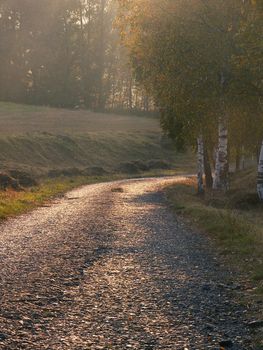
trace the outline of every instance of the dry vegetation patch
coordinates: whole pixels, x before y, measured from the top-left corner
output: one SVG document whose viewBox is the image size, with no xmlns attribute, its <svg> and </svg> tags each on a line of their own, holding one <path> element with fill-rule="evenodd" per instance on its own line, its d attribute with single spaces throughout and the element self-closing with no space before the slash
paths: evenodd
<svg viewBox="0 0 263 350">
<path fill-rule="evenodd" d="M 263 205 L 258 201 L 256 193 L 255 184 L 256 173 L 255 169 L 250 169 L 242 173 L 233 175 L 231 179 L 231 191 L 225 195 L 216 194 L 208 191 L 204 197 L 197 196 L 196 179 L 194 178 L 183 179 L 172 186 L 168 187 L 166 192 L 169 200 L 175 212 L 189 222 L 189 224 L 202 230 L 207 236 L 209 240 L 212 239 L 215 243 L 219 250 L 223 264 L 227 264 L 233 271 L 233 276 L 236 282 L 240 284 L 242 290 L 238 293 L 241 303 L 245 303 L 251 319 L 255 321 L 254 338 L 257 350 L 262 348 L 262 329 L 261 324 L 263 317 L 262 302 L 263 288 Z"/>
<path fill-rule="evenodd" d="M 255 177 L 255 173 L 254 169 L 250 169 L 242 174 L 238 174 L 232 177 L 232 190 L 225 195 L 211 192 L 207 192 L 203 198 L 196 195 L 196 179 L 192 178 L 184 179 L 167 189 L 167 195 L 175 211 L 187 218 L 193 223 L 208 233 L 210 237 L 216 240 L 220 245 L 222 254 L 237 267 L 247 274 L 252 285 L 256 286 L 258 293 L 263 293 L 263 217 L 262 218 L 263 205 L 257 200 L 254 182 L 249 180 Z M 252 185 L 247 186 L 248 182 Z"/>
<path fill-rule="evenodd" d="M 105 132 L 105 130 L 109 132 L 160 132 L 159 122 L 158 118 L 139 116 L 120 115 L 107 113 L 97 113 L 86 110 L 74 110 L 36 106 L 15 104 L 15 103 L 0 102 L 0 135 L 10 136 L 11 135 L 19 135 L 29 133 L 44 132 L 54 134 L 82 134 L 96 132 Z"/>
</svg>

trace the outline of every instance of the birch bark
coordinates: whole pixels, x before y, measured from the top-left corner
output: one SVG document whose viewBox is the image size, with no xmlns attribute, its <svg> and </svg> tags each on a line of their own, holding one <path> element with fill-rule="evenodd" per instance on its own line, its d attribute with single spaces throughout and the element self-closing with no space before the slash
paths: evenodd
<svg viewBox="0 0 263 350">
<path fill-rule="evenodd" d="M 206 189 L 212 189 L 213 185 L 213 179 L 211 167 L 209 157 L 208 151 L 206 145 L 204 145 L 204 167 L 205 181 L 205 185 Z"/>
<path fill-rule="evenodd" d="M 197 171 L 198 189 L 198 194 L 201 195 L 204 193 L 204 185 L 203 181 L 204 167 L 204 148 L 203 137 L 201 136 L 200 135 L 197 139 Z"/>
<path fill-rule="evenodd" d="M 229 167 L 228 162 L 228 132 L 224 118 L 220 118 L 219 122 L 218 133 L 218 147 L 216 156 L 215 173 L 213 185 L 213 189 L 216 190 L 221 190 L 225 191 L 229 189 L 228 176 Z"/>
<path fill-rule="evenodd" d="M 257 185 L 257 189 L 258 195 L 261 201 L 263 201 L 263 142 L 262 142 L 260 154 L 258 166 L 258 174 Z"/>
</svg>

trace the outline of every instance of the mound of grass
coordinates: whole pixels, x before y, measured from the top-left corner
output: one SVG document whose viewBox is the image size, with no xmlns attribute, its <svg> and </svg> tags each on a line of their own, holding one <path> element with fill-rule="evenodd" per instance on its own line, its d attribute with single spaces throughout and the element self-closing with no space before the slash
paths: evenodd
<svg viewBox="0 0 263 350">
<path fill-rule="evenodd" d="M 148 165 L 149 169 L 171 169 L 171 165 L 168 161 L 161 159 L 152 159 L 147 162 L 147 167 Z"/>
<path fill-rule="evenodd" d="M 177 164 L 173 164 L 173 162 L 171 162 L 161 159 L 153 159 L 147 161 L 137 160 L 126 162 L 122 162 L 118 167 L 116 170 L 117 172 L 131 174 L 137 174 L 141 172 L 141 171 L 146 172 L 150 172 L 156 170 L 169 170 L 173 168 L 173 166 L 177 166 L 177 168 L 182 169 L 182 165 L 178 164 L 178 160 L 177 159 Z M 189 167 L 191 166 L 192 162 L 190 162 Z"/>
<path fill-rule="evenodd" d="M 181 155 L 172 150 L 165 149 L 161 146 L 159 133 L 152 132 L 142 133 L 132 133 L 124 132 L 108 133 L 94 133 L 79 135 L 53 135 L 45 133 L 4 137 L 0 137 L 0 161 L 1 167 L 5 172 L 9 169 L 16 169 L 21 170 L 38 175 L 43 175 L 48 173 L 52 170 L 70 169 L 75 168 L 82 169 L 94 167 L 100 167 L 110 172 L 114 172 L 123 162 L 132 162 L 136 160 L 141 164 L 147 164 L 148 160 L 158 158 L 160 163 L 162 159 L 166 159 L 165 168 L 170 167 L 180 168 L 182 164 L 188 164 L 189 168 L 193 165 L 191 155 Z M 188 162 L 184 161 L 188 156 Z M 152 169 L 151 165 L 148 169 Z"/>
<path fill-rule="evenodd" d="M 20 185 L 23 187 L 29 187 L 36 186 L 37 184 L 37 182 L 35 178 L 30 174 L 26 172 L 17 170 L 15 169 L 10 169 L 9 172 L 10 176 L 18 181 L 19 185 Z"/>
<path fill-rule="evenodd" d="M 18 191 L 21 189 L 20 186 L 19 181 L 18 183 L 17 179 L 16 179 L 9 175 L 4 173 L 0 173 L 0 188 L 1 190 L 5 190 L 9 188 L 11 188 Z"/>
<path fill-rule="evenodd" d="M 135 163 L 131 161 L 132 162 L 123 162 L 117 167 L 116 171 L 121 173 L 134 174 L 138 174 L 140 170 L 139 166 Z"/>
</svg>

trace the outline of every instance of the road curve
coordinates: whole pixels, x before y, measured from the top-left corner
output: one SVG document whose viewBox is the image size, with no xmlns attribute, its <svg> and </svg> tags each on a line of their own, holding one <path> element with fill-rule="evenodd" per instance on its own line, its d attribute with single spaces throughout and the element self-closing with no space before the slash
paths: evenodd
<svg viewBox="0 0 263 350">
<path fill-rule="evenodd" d="M 137 349 L 171 349 L 176 350 L 219 349 L 220 341 L 224 340 L 235 349 L 253 349 L 249 345 L 249 335 L 243 323 L 245 311 L 235 300 L 231 274 L 225 270 L 205 237 L 190 229 L 177 219 L 167 205 L 162 192 L 163 187 L 178 178 L 129 180 L 85 186 L 69 193 L 49 206 L 42 207 L 30 213 L 8 221 L 0 226 L 0 295 L 1 299 L 0 320 L 0 349 L 52 350 Z"/>
</svg>

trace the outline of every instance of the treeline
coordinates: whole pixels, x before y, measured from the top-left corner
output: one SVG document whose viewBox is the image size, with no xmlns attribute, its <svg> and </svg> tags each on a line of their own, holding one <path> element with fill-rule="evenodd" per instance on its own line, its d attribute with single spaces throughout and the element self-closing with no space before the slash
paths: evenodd
<svg viewBox="0 0 263 350">
<path fill-rule="evenodd" d="M 64 107 L 74 107 L 79 106 L 92 109 L 128 109 L 149 110 L 149 100 L 145 93 L 136 83 L 132 75 L 125 50 L 119 46 L 119 34 L 113 23 L 116 15 L 116 5 L 114 1 L 103 0 L 1 0 L 0 5 L 0 100 Z"/>
<path fill-rule="evenodd" d="M 239 169 L 242 154 L 253 154 L 258 157 L 263 136 L 263 115 L 262 111 L 263 79 L 263 2 L 259 0 L 119 0 L 119 26 L 121 30 L 123 42 L 128 50 L 137 81 L 153 96 L 162 113 L 162 128 L 172 137 L 179 148 L 194 146 L 198 152 L 198 189 L 201 194 L 204 190 L 203 175 L 205 171 L 206 186 L 225 191 L 229 188 L 229 159 L 236 159 L 236 168 Z M 262 182 L 263 174 L 260 174 L 258 189 L 263 199 Z M 263 153 L 262 151 L 261 162 L 263 173 Z M 212 178 L 212 168 L 216 172 Z"/>
</svg>

